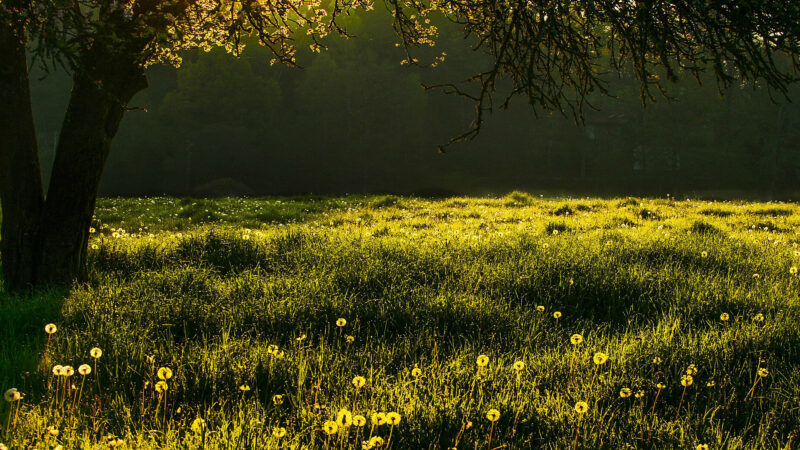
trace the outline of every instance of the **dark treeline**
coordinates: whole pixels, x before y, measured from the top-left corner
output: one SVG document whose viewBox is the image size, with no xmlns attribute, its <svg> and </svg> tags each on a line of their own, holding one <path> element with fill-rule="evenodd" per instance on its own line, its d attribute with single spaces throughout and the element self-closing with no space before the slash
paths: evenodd
<svg viewBox="0 0 800 450">
<path fill-rule="evenodd" d="M 420 85 L 463 79 L 488 63 L 487 57 L 472 52 L 456 30 L 443 26 L 438 48 L 422 52 L 429 60 L 443 50 L 448 53 L 446 62 L 433 69 L 401 66 L 404 53 L 396 47 L 388 16 L 374 14 L 349 24 L 357 39 L 331 39 L 329 50 L 318 54 L 307 51 L 297 57 L 303 70 L 270 65 L 268 53 L 254 44 L 238 59 L 220 50 L 187 52 L 181 69 L 154 67 L 149 71 L 150 85 L 131 105 L 140 108 L 125 117 L 100 186 L 102 195 L 264 195 L 268 194 L 415 193 L 424 195 L 501 192 L 516 188 L 567 191 L 572 193 L 678 195 L 699 191 L 789 198 L 800 186 L 800 108 L 779 98 L 776 105 L 765 90 L 746 86 L 731 86 L 722 97 L 712 80 L 701 88 L 693 78 L 680 81 L 670 91 L 679 101 L 658 100 L 644 109 L 639 98 L 639 85 L 631 79 L 617 78 L 609 86 L 616 98 L 597 97 L 592 100 L 599 110 L 587 109 L 584 124 L 577 127 L 571 117 L 539 112 L 538 116 L 519 98 L 508 110 L 491 113 L 476 141 L 450 147 L 444 155 L 436 151 L 437 145 L 468 129 L 474 117 L 473 103 L 464 98 L 423 90 Z M 54 72 L 34 83 L 33 91 L 44 169 L 47 174 L 70 85 L 67 76 Z"/>
</svg>

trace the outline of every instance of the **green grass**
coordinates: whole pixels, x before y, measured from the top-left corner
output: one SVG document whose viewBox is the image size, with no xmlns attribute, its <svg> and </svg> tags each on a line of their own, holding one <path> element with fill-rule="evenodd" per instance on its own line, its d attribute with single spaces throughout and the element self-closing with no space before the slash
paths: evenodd
<svg viewBox="0 0 800 450">
<path fill-rule="evenodd" d="M 158 199 L 100 200 L 90 250 L 90 282 L 65 291 L 49 291 L 25 299 L 0 293 L 0 381 L 3 390 L 14 386 L 25 394 L 17 415 L 7 402 L 0 409 L 0 441 L 14 448 L 107 447 L 110 434 L 134 448 L 360 448 L 365 435 L 381 436 L 391 448 L 696 448 L 788 448 L 796 444 L 800 418 L 800 292 L 797 275 L 800 210 L 796 205 L 635 199 L 544 199 L 517 192 L 503 198 L 458 198 L 433 201 L 389 196 L 377 197 L 192 200 Z M 51 375 L 53 365 L 95 365 L 88 351 L 97 346 L 104 352 L 77 399 L 82 377 L 76 373 L 68 381 L 79 389 L 64 389 L 63 378 Z M 328 437 L 322 429 L 343 407 L 367 418 L 367 424 Z M 372 413 L 399 412 L 400 424 L 370 427 Z M 165 398 L 154 390 L 159 367 L 172 369 Z M 689 387 L 681 386 L 681 377 L 692 363 L 698 368 Z M 48 343 L 43 327 L 51 321 L 59 327 Z M 496 424 L 485 418 L 491 408 L 501 412 Z M 599 367 L 592 360 L 597 351 L 609 356 Z M 589 410 L 582 415 L 573 410 L 577 402 L 586 402 Z M 350 383 L 357 375 L 367 380 L 359 390 Z M 488 366 L 478 369 L 477 356 L 488 355 Z M 585 341 L 574 347 L 569 338 L 578 332 Z M 274 427 L 285 427 L 285 437 L 272 437 Z M 621 398 L 621 389 L 631 388 L 633 396 Z M 758 368 L 768 368 L 768 377 L 757 377 Z M 517 360 L 526 364 L 521 372 L 512 369 Z"/>
</svg>

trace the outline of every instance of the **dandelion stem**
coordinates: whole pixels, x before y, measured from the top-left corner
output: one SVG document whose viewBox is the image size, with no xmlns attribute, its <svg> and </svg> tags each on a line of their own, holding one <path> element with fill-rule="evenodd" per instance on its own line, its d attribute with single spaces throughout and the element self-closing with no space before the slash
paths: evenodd
<svg viewBox="0 0 800 450">
<path fill-rule="evenodd" d="M 660 387 L 657 391 L 656 397 L 655 397 L 653 405 L 651 411 L 650 420 L 651 422 L 654 416 L 654 413 L 657 401 L 660 395 L 660 393 L 662 389 Z"/>
<path fill-rule="evenodd" d="M 493 431 L 497 422 L 493 421 L 492 424 L 490 431 L 488 446 L 488 450 L 491 450 L 492 447 L 491 447 L 493 435 Z"/>
<path fill-rule="evenodd" d="M 387 440 L 386 445 L 387 450 L 389 448 L 392 436 L 394 425 L 391 425 L 390 429 L 390 433 Z"/>
<path fill-rule="evenodd" d="M 676 420 L 678 419 L 679 415 L 682 405 L 685 395 L 686 391 L 688 386 L 684 386 L 684 388 L 682 394 L 676 414 Z"/>
</svg>

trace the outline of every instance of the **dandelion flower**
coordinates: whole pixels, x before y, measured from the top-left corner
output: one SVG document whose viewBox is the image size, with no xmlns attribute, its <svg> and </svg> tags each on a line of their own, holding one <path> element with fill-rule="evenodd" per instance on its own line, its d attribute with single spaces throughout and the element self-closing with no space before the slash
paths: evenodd
<svg viewBox="0 0 800 450">
<path fill-rule="evenodd" d="M 422 370 L 417 367 L 416 366 L 413 370 L 412 368 L 411 374 L 413 377 L 418 378 L 422 375 Z"/>
<path fill-rule="evenodd" d="M 52 370 L 53 375 L 57 376 L 61 376 L 63 371 L 63 366 L 59 365 L 55 365 Z"/>
<path fill-rule="evenodd" d="M 563 314 L 559 311 L 555 311 L 553 314 L 553 316 L 555 319 L 559 319 L 562 315 Z"/>
<path fill-rule="evenodd" d="M 577 413 L 582 415 L 588 411 L 589 407 L 587 403 L 583 401 L 580 401 L 575 404 L 574 409 Z"/>
<path fill-rule="evenodd" d="M 336 324 L 339 327 L 343 327 L 345 326 L 347 322 L 346 319 L 342 318 L 338 318 L 340 319 L 337 319 Z"/>
<path fill-rule="evenodd" d="M 513 369 L 518 372 L 522 371 L 524 369 L 525 365 L 526 364 L 522 361 L 516 361 L 513 365 Z"/>
<path fill-rule="evenodd" d="M 490 409 L 486 414 L 486 418 L 491 422 L 496 422 L 500 417 L 500 412 L 496 409 Z"/>
<path fill-rule="evenodd" d="M 338 431 L 338 426 L 336 422 L 332 421 L 326 421 L 323 426 L 323 430 L 326 434 L 331 435 L 336 434 Z"/>
<path fill-rule="evenodd" d="M 355 339 L 354 336 L 350 335 L 345 336 L 346 343 L 353 343 Z"/>
<path fill-rule="evenodd" d="M 731 318 L 730 317 L 729 313 L 725 312 L 720 315 L 720 320 L 723 321 L 727 321 Z"/>
<path fill-rule="evenodd" d="M 696 450 L 708 450 L 709 448 L 710 447 L 706 444 L 699 444 L 696 446 Z"/>
<path fill-rule="evenodd" d="M 769 372 L 767 368 L 760 368 L 758 371 L 758 376 L 764 378 L 768 376 Z"/>
<path fill-rule="evenodd" d="M 545 307 L 541 305 L 538 305 L 536 308 L 537 311 L 539 312 L 543 312 L 545 311 Z"/>
<path fill-rule="evenodd" d="M 22 394 L 15 388 L 12 388 L 5 391 L 4 396 L 5 401 L 10 402 L 14 402 L 19 400 L 22 398 Z"/>
<path fill-rule="evenodd" d="M 760 313 L 758 313 L 753 317 L 753 321 L 758 322 L 763 322 L 764 320 L 764 315 Z"/>
<path fill-rule="evenodd" d="M 485 367 L 489 362 L 489 357 L 483 354 L 478 356 L 476 362 L 479 367 Z"/>
<path fill-rule="evenodd" d="M 545 243 L 544 243 L 542 247 L 544 248 L 542 249 L 546 249 L 545 250 L 549 248 L 549 244 Z"/>
<path fill-rule="evenodd" d="M 711 380 L 707 382 L 707 387 L 714 387 L 716 384 L 717 383 L 713 380 Z"/>
<path fill-rule="evenodd" d="M 703 251 L 702 253 L 701 251 L 701 256 L 702 258 L 706 258 L 708 256 L 708 252 L 707 251 Z"/>
<path fill-rule="evenodd" d="M 633 395 L 638 399 L 640 399 L 644 397 L 645 393 L 643 390 L 639 390 Z"/>
<path fill-rule="evenodd" d="M 386 423 L 386 416 L 383 412 L 378 412 L 371 415 L 371 421 L 372 425 L 376 425 L 378 426 L 382 425 Z"/>
<path fill-rule="evenodd" d="M 655 385 L 658 389 L 662 389 L 666 388 L 666 386 L 663 382 L 659 382 Z"/>
<path fill-rule="evenodd" d="M 336 418 L 336 422 L 338 426 L 344 428 L 349 427 L 352 423 L 352 416 L 351 412 L 346 409 L 341 409 L 337 414 Z"/>
<path fill-rule="evenodd" d="M 696 375 L 698 371 L 697 367 L 693 364 L 690 364 L 685 371 L 686 374 L 688 375 L 692 375 L 692 376 Z"/>
<path fill-rule="evenodd" d="M 63 376 L 70 377 L 74 374 L 75 371 L 73 367 L 71 366 L 63 366 L 62 373 Z"/>
<path fill-rule="evenodd" d="M 164 381 L 160 381 L 155 384 L 155 389 L 158 393 L 162 393 L 166 392 L 168 388 L 168 384 Z"/>
<path fill-rule="evenodd" d="M 789 273 L 792 275 L 796 275 L 798 272 L 798 268 L 796 266 L 792 266 L 789 270 Z"/>
<path fill-rule="evenodd" d="M 384 438 L 377 436 L 370 438 L 368 445 L 369 443 L 369 448 L 373 448 L 383 446 L 384 442 Z"/>
<path fill-rule="evenodd" d="M 623 398 L 627 398 L 631 396 L 632 394 L 632 390 L 629 388 L 622 388 L 620 391 L 620 397 Z"/>
<path fill-rule="evenodd" d="M 89 375 L 92 371 L 91 367 L 87 364 L 82 364 L 78 369 L 78 373 L 83 376 Z"/>
<path fill-rule="evenodd" d="M 159 379 L 163 380 L 167 380 L 171 378 L 173 374 L 171 369 L 167 367 L 162 367 L 158 369 L 157 375 Z"/>
<path fill-rule="evenodd" d="M 277 406 L 277 405 L 281 405 L 283 402 L 283 396 L 279 394 L 275 394 L 272 398 L 273 404 Z"/>
<path fill-rule="evenodd" d="M 198 417 L 193 421 L 191 426 L 191 430 L 197 434 L 202 434 L 203 431 L 205 427 L 205 420 L 201 418 Z"/>
<path fill-rule="evenodd" d="M 386 415 L 386 422 L 390 425 L 394 426 L 399 424 L 401 420 L 401 415 L 396 412 L 388 412 Z"/>
<path fill-rule="evenodd" d="M 361 427 L 365 425 L 366 423 L 366 418 L 362 415 L 355 415 L 352 420 L 354 426 Z"/>
<path fill-rule="evenodd" d="M 272 433 L 273 436 L 279 439 L 285 436 L 286 434 L 286 429 L 283 427 L 274 427 Z"/>
<path fill-rule="evenodd" d="M 246 384 L 242 384 L 244 385 L 240 385 L 239 388 L 240 391 L 245 392 L 250 391 L 250 386 Z"/>
<path fill-rule="evenodd" d="M 359 389 L 365 385 L 366 381 L 364 377 L 360 376 L 357 376 L 353 378 L 352 382 L 353 386 L 357 389 Z"/>
<path fill-rule="evenodd" d="M 683 375 L 681 378 L 681 382 L 682 386 L 687 387 L 692 385 L 693 383 L 693 379 L 692 375 Z"/>
<path fill-rule="evenodd" d="M 101 349 L 96 347 L 95 347 L 90 350 L 90 356 L 95 359 L 99 359 L 102 355 L 103 353 Z"/>
<path fill-rule="evenodd" d="M 96 244 L 92 244 L 91 247 L 94 251 L 95 250 L 99 249 L 99 246 Z"/>
<path fill-rule="evenodd" d="M 601 365 L 606 363 L 608 359 L 608 357 L 605 353 L 599 352 L 598 352 L 594 354 L 593 360 L 596 365 Z"/>
<path fill-rule="evenodd" d="M 582 343 L 583 341 L 584 340 L 582 335 L 580 334 L 573 334 L 570 339 L 571 343 L 574 345 L 578 345 Z"/>
<path fill-rule="evenodd" d="M 268 354 L 273 355 L 277 353 L 278 351 L 278 346 L 273 344 L 272 344 L 267 347 L 267 352 Z"/>
<path fill-rule="evenodd" d="M 57 330 L 57 326 L 51 322 L 44 327 L 45 332 L 48 334 L 54 334 Z"/>
</svg>

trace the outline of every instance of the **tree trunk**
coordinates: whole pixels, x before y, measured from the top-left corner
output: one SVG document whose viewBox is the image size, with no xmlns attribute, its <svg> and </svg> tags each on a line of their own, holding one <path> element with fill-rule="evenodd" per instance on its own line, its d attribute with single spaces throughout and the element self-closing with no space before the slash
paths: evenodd
<svg viewBox="0 0 800 450">
<path fill-rule="evenodd" d="M 37 226 L 43 205 L 42 180 L 31 103 L 25 45 L 24 28 L 0 21 L 0 117 L 0 202 L 2 206 L 2 226 L 0 232 L 0 252 L 2 256 L 2 268 L 6 289 L 18 291 L 26 289 L 35 283 L 35 263 Z"/>
<path fill-rule="evenodd" d="M 97 51 L 89 50 L 80 69 L 74 77 L 74 84 L 59 138 L 49 186 L 40 224 L 37 280 L 38 284 L 68 284 L 75 280 L 85 280 L 88 236 L 102 172 L 109 152 L 112 139 L 116 133 L 128 103 L 133 96 L 148 86 L 142 66 L 124 55 L 110 54 L 99 44 Z"/>
</svg>

